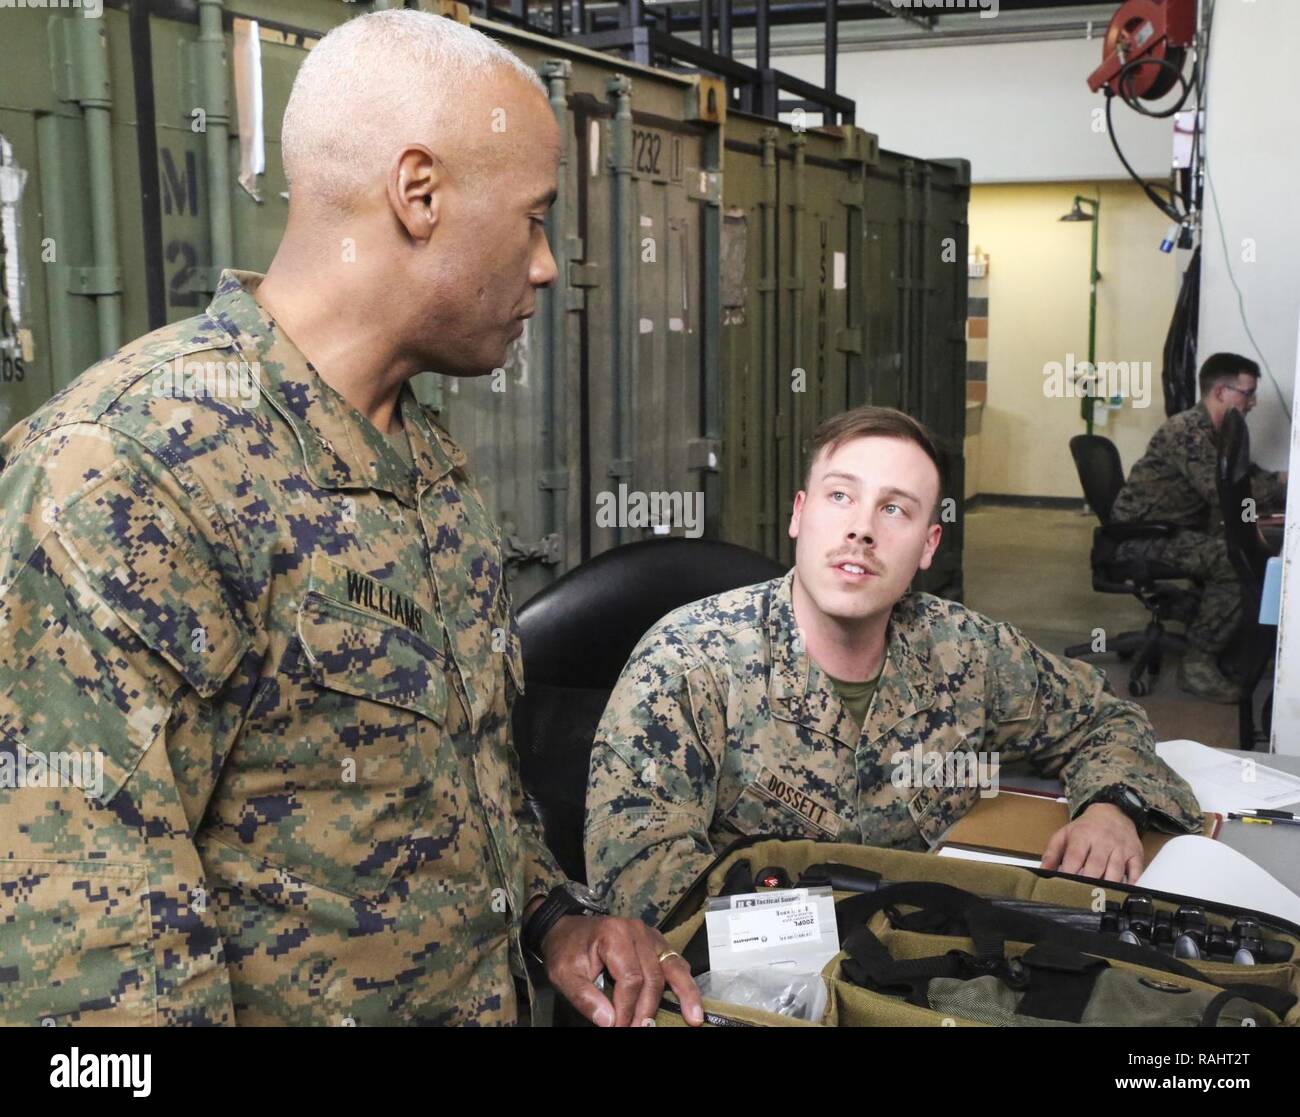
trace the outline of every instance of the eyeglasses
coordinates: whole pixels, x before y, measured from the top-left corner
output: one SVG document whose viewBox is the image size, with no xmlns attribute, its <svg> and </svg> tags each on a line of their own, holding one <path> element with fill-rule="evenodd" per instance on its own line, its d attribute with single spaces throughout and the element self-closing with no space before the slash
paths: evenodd
<svg viewBox="0 0 1300 1117">
<path fill-rule="evenodd" d="M 1257 388 L 1253 387 L 1250 389 L 1242 389 L 1234 385 L 1226 384 L 1220 385 L 1229 390 L 1240 393 L 1247 398 L 1252 398 L 1256 396 Z"/>
</svg>

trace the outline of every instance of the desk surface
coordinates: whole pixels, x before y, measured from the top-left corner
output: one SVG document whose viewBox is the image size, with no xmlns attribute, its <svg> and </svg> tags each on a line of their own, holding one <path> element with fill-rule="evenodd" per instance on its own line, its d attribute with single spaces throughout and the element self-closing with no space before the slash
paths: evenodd
<svg viewBox="0 0 1300 1117">
<path fill-rule="evenodd" d="M 1230 820 L 1225 817 L 1219 839 L 1227 845 L 1248 857 L 1293 891 L 1300 895 L 1300 826 L 1260 826 Z M 1300 756 L 1282 755 L 1232 750 L 1221 750 L 1229 755 L 1255 759 L 1260 765 L 1300 776 Z M 1013 772 L 1009 766 L 1004 780 L 1009 786 L 1022 787 L 1028 790 L 1060 791 L 1060 781 Z M 1289 809 L 1300 810 L 1299 802 Z"/>
</svg>

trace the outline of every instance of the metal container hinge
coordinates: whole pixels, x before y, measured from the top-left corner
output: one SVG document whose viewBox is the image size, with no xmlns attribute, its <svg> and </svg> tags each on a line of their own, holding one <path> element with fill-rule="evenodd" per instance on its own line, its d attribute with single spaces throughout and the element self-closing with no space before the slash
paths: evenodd
<svg viewBox="0 0 1300 1117">
<path fill-rule="evenodd" d="M 856 354 L 862 354 L 862 334 L 859 328 L 837 330 L 835 334 L 835 347 L 837 351 Z"/>
<path fill-rule="evenodd" d="M 709 472 L 718 472 L 721 464 L 721 444 L 719 439 L 697 439 L 687 442 L 687 468 L 694 471 Z"/>
<path fill-rule="evenodd" d="M 551 533 L 534 542 L 524 542 L 510 535 L 503 540 L 503 553 L 507 564 L 521 565 L 531 562 L 553 565 L 561 563 L 563 555 L 563 536 L 559 533 Z"/>
<path fill-rule="evenodd" d="M 721 206 L 722 180 L 721 172 L 705 170 L 694 170 L 686 179 L 688 198 L 693 201 L 702 201 L 713 206 Z"/>
<path fill-rule="evenodd" d="M 862 181 L 841 183 L 838 197 L 839 203 L 845 207 L 862 209 L 865 204 L 865 186 Z"/>
<path fill-rule="evenodd" d="M 71 266 L 66 269 L 68 281 L 67 289 L 70 293 L 89 296 L 120 294 L 123 290 L 123 276 L 121 268 L 114 268 L 91 266 Z"/>
<path fill-rule="evenodd" d="M 569 286 L 579 288 L 595 288 L 601 285 L 599 265 L 595 263 L 582 263 L 571 261 L 569 267 Z"/>
<path fill-rule="evenodd" d="M 551 471 L 542 471 L 538 476 L 538 488 L 547 491 L 560 491 L 567 490 L 569 486 L 567 473 Z"/>
</svg>

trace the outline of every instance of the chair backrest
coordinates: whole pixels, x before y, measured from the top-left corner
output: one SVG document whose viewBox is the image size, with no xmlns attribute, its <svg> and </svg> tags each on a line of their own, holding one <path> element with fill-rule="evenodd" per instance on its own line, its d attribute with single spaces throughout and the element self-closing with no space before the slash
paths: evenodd
<svg viewBox="0 0 1300 1117">
<path fill-rule="evenodd" d="M 525 693 L 517 698 L 513 713 L 514 738 L 525 793 L 541 819 L 546 842 L 570 879 L 586 880 L 582 837 L 589 759 L 596 729 L 613 686 L 637 642 L 662 616 L 691 601 L 780 576 L 786 569 L 769 558 L 735 545 L 712 541 L 666 538 L 633 543 L 605 552 L 576 568 L 529 600 L 518 612 L 525 668 Z"/>
<path fill-rule="evenodd" d="M 1124 483 L 1124 474 L 1119 453 L 1113 442 L 1103 436 L 1083 434 L 1071 438 L 1069 446 L 1086 500 L 1104 527 L 1110 522 L 1112 507 Z"/>
<path fill-rule="evenodd" d="M 1216 479 L 1229 557 L 1247 592 L 1247 601 L 1257 601 L 1262 585 L 1269 552 L 1260 538 L 1253 518 L 1247 519 L 1245 513 L 1252 495 L 1250 476 L 1251 457 L 1248 426 L 1241 412 L 1231 408 L 1226 414 L 1219 428 Z"/>
</svg>

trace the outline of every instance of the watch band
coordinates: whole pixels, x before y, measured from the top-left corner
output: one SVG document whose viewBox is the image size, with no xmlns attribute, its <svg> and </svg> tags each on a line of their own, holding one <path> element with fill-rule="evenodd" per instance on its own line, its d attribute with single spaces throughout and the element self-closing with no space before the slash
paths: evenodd
<svg viewBox="0 0 1300 1117">
<path fill-rule="evenodd" d="M 526 921 L 521 936 L 523 949 L 538 961 L 542 961 L 541 947 L 548 933 L 560 919 L 568 915 L 601 914 L 595 905 L 584 904 L 572 893 L 570 884 L 566 883 L 554 888 Z"/>
<path fill-rule="evenodd" d="M 1148 808 L 1140 796 L 1129 787 L 1122 785 L 1112 785 L 1103 789 L 1091 798 L 1088 804 L 1107 803 L 1118 807 L 1133 823 L 1139 834 L 1143 833 L 1148 824 Z"/>
<path fill-rule="evenodd" d="M 557 893 L 561 889 L 556 889 L 546 896 L 534 911 L 525 924 L 522 935 L 522 943 L 524 950 L 538 961 L 542 960 L 541 945 L 549 931 L 564 913 L 563 906 L 557 902 Z"/>
</svg>

